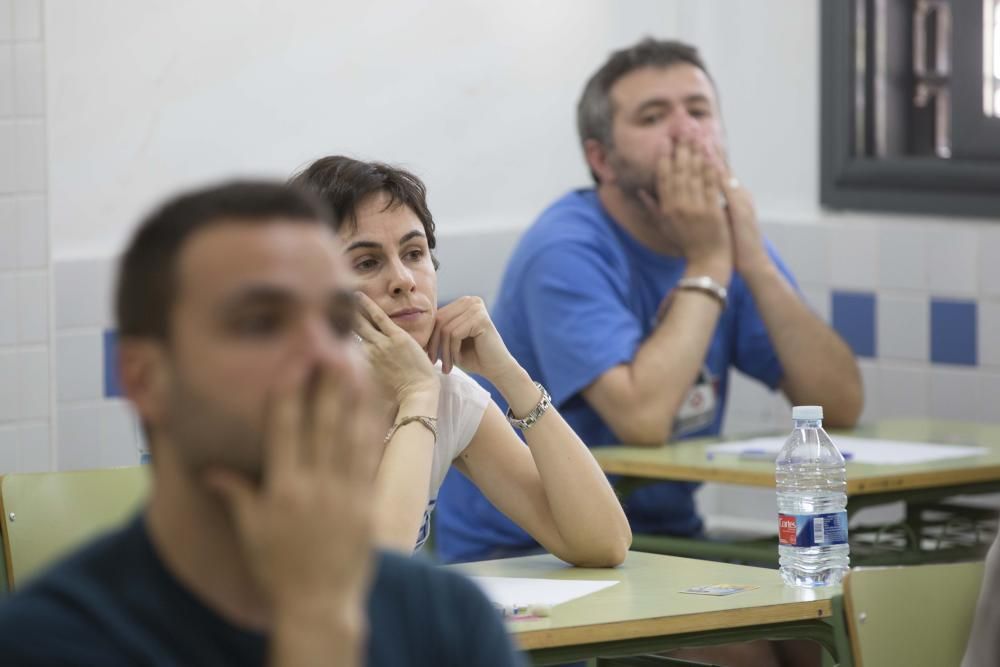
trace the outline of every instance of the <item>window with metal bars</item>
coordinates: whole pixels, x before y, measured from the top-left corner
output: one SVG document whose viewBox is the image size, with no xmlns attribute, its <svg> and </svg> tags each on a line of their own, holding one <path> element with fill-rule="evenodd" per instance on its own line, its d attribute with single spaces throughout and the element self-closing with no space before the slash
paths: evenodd
<svg viewBox="0 0 1000 667">
<path fill-rule="evenodd" d="M 1000 0 L 823 0 L 821 34 L 821 203 L 834 208 L 988 216 L 1000 218 Z"/>
</svg>

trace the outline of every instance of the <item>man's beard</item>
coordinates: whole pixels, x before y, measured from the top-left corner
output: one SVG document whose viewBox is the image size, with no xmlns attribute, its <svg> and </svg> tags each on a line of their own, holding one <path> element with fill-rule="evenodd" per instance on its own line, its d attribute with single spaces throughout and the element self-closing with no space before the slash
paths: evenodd
<svg viewBox="0 0 1000 667">
<path fill-rule="evenodd" d="M 659 202 L 656 184 L 656 175 L 655 170 L 642 167 L 612 151 L 609 156 L 609 160 L 616 173 L 617 178 L 616 183 L 618 187 L 629 201 L 641 210 L 645 210 L 646 206 L 640 194 L 643 190 L 655 202 Z"/>
<path fill-rule="evenodd" d="M 609 161 L 616 171 L 616 184 L 623 195 L 639 214 L 638 219 L 649 228 L 654 230 L 678 253 L 679 243 L 671 222 L 656 210 L 650 210 L 651 206 L 659 210 L 660 203 L 657 185 L 657 174 L 655 168 L 646 169 L 612 151 L 609 155 Z M 639 196 L 643 193 L 649 197 Z"/>
<path fill-rule="evenodd" d="M 170 441 L 169 446 L 176 448 L 178 461 L 196 478 L 209 469 L 217 467 L 224 468 L 242 474 L 255 484 L 262 478 L 263 436 L 263 419 L 256 425 L 228 412 L 214 400 L 197 392 L 179 377 L 175 377 L 171 392 L 167 427 L 166 431 Z"/>
</svg>

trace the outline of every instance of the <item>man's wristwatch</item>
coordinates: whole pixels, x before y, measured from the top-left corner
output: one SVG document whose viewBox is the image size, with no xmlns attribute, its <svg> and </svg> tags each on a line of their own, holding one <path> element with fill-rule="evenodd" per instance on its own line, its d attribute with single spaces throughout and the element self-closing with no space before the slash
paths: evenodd
<svg viewBox="0 0 1000 667">
<path fill-rule="evenodd" d="M 706 294 L 717 300 L 722 310 L 725 310 L 728 298 L 728 293 L 727 289 L 712 278 L 706 275 L 682 278 L 676 285 L 674 289 L 698 291 Z"/>
</svg>

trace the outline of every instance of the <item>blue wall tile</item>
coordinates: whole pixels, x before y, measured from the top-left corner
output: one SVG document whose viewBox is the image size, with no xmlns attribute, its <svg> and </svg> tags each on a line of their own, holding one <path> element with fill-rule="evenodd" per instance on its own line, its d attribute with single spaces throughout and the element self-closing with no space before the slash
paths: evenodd
<svg viewBox="0 0 1000 667">
<path fill-rule="evenodd" d="M 108 329 L 104 333 L 104 397 L 119 397 L 123 395 L 119 384 L 118 374 L 117 341 L 117 331 Z"/>
<path fill-rule="evenodd" d="M 876 302 L 875 295 L 871 293 L 838 291 L 834 290 L 832 294 L 832 321 L 834 329 L 842 336 L 858 357 L 875 357 L 877 348 L 876 341 Z"/>
<path fill-rule="evenodd" d="M 977 305 L 974 301 L 941 299 L 932 299 L 930 311 L 931 345 L 931 359 L 933 363 L 966 365 L 973 366 L 977 365 Z"/>
</svg>

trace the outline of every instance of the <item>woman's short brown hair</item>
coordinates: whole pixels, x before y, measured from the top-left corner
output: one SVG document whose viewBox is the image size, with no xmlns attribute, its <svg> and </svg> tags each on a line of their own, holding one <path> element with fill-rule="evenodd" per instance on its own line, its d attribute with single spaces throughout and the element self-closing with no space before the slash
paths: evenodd
<svg viewBox="0 0 1000 667">
<path fill-rule="evenodd" d="M 317 160 L 291 178 L 289 184 L 298 188 L 318 195 L 333 212 L 335 230 L 339 231 L 345 224 L 356 227 L 358 208 L 370 197 L 381 193 L 387 196 L 385 211 L 403 204 L 411 209 L 422 224 L 435 268 L 439 265 L 433 251 L 436 245 L 435 224 L 426 202 L 426 187 L 420 179 L 409 171 L 380 162 L 366 162 L 343 156 L 327 156 Z"/>
</svg>

